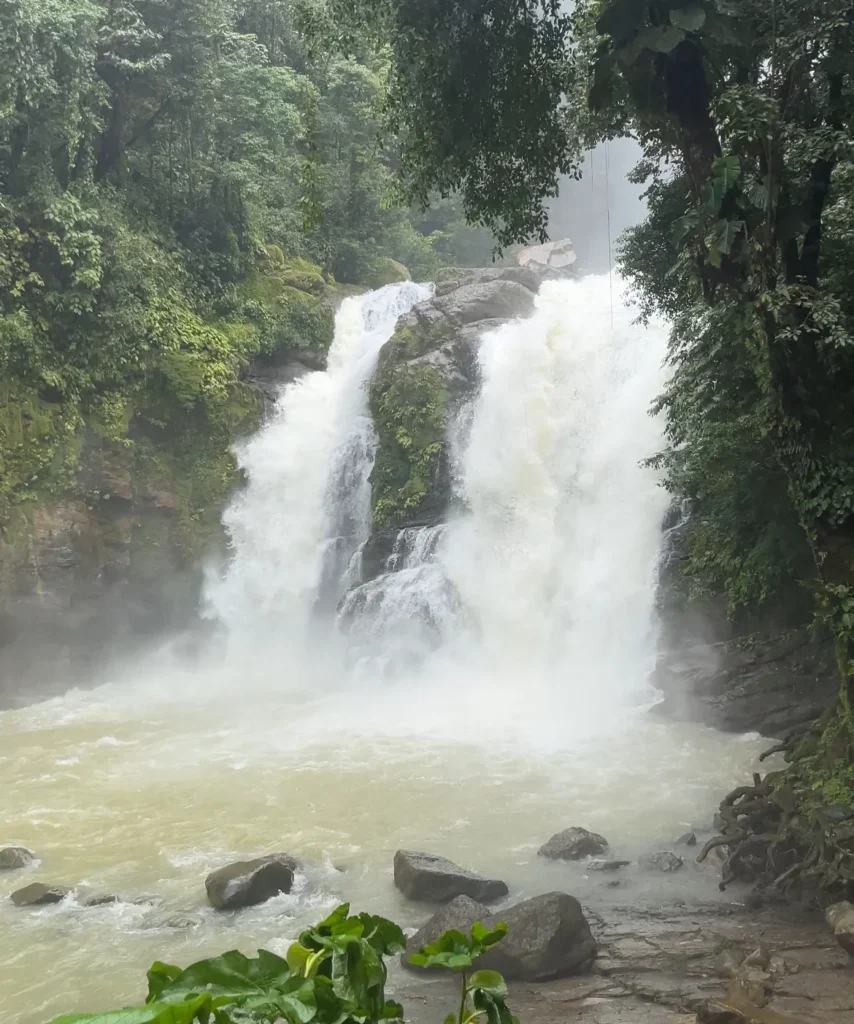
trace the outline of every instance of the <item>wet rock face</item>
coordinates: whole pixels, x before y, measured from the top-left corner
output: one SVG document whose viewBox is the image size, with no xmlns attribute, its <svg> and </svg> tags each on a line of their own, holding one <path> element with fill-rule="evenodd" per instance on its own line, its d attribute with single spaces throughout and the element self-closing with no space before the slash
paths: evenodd
<svg viewBox="0 0 854 1024">
<path fill-rule="evenodd" d="M 208 900 L 214 908 L 224 910 L 241 908 L 262 903 L 282 893 L 290 893 L 298 864 L 293 858 L 285 854 L 277 854 L 257 859 L 228 865 L 210 874 L 205 883 Z"/>
<path fill-rule="evenodd" d="M 5 870 L 14 870 L 23 868 L 34 862 L 36 858 L 34 853 L 26 848 L 18 847 L 7 847 L 0 850 L 0 871 Z"/>
<path fill-rule="evenodd" d="M 41 883 L 33 883 L 12 893 L 11 900 L 17 906 L 21 907 L 46 905 L 59 903 L 69 895 L 72 890 L 66 887 L 49 885 Z"/>
<path fill-rule="evenodd" d="M 466 896 L 481 903 L 491 902 L 502 898 L 509 893 L 507 885 L 501 880 L 484 878 L 442 857 L 426 853 L 400 850 L 394 856 L 394 880 L 397 887 L 404 895 L 413 900 L 444 903 L 461 896 Z"/>
<path fill-rule="evenodd" d="M 479 967 L 500 971 L 508 980 L 543 981 L 585 972 L 592 965 L 597 953 L 597 946 L 578 900 L 566 893 L 552 892 L 520 903 L 482 923 L 488 927 L 502 921 L 507 924 L 508 932 L 504 939 L 480 958 Z"/>
<path fill-rule="evenodd" d="M 813 637 L 805 629 L 747 640 L 743 638 L 706 644 L 697 642 L 662 651 L 653 680 L 666 696 L 655 712 L 674 719 L 699 721 L 728 732 L 758 731 L 764 735 L 778 737 L 817 718 L 835 697 L 837 684 L 831 642 Z"/>
<path fill-rule="evenodd" d="M 608 842 L 603 836 L 579 827 L 571 827 L 551 837 L 538 851 L 539 856 L 554 860 L 577 860 L 589 856 L 594 856 L 604 853 L 608 847 Z"/>
</svg>

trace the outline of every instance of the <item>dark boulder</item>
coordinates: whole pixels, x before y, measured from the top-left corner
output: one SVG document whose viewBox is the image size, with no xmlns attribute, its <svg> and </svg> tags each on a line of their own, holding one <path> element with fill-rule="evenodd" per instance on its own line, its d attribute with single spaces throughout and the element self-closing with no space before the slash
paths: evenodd
<svg viewBox="0 0 854 1024">
<path fill-rule="evenodd" d="M 96 893 L 81 897 L 79 901 L 82 906 L 88 908 L 96 908 L 125 902 L 121 897 L 113 893 Z"/>
<path fill-rule="evenodd" d="M 502 880 L 484 878 L 440 856 L 421 852 L 398 850 L 394 859 L 394 881 L 398 889 L 409 898 L 415 900 L 445 903 L 459 896 L 467 896 L 482 903 L 491 902 L 506 896 L 510 890 Z"/>
<path fill-rule="evenodd" d="M 597 947 L 580 905 L 575 898 L 564 893 L 555 892 L 539 896 L 497 913 L 489 912 L 485 906 L 467 897 L 458 897 L 441 909 L 407 941 L 407 951 L 402 960 L 405 965 L 410 956 L 436 940 L 447 930 L 452 929 L 467 933 L 478 920 L 489 929 L 503 922 L 509 927 L 506 937 L 477 961 L 477 968 L 498 970 L 509 980 L 543 981 L 583 972 L 589 968 L 597 953 Z"/>
<path fill-rule="evenodd" d="M 479 967 L 500 971 L 508 980 L 544 981 L 584 972 L 589 969 L 597 953 L 597 946 L 578 900 L 566 893 L 552 892 L 524 901 L 482 922 L 487 928 L 503 921 L 508 926 L 508 932 L 504 939 L 479 959 Z"/>
<path fill-rule="evenodd" d="M 413 935 L 408 939 L 406 951 L 401 958 L 404 965 L 408 964 L 410 956 L 436 941 L 445 931 L 454 930 L 468 934 L 475 923 L 484 921 L 492 915 L 488 907 L 466 896 L 458 896 L 441 908 Z"/>
<path fill-rule="evenodd" d="M 689 847 L 693 847 L 697 845 L 697 837 L 695 831 L 690 831 L 680 836 L 676 841 L 677 845 L 684 845 Z"/>
<path fill-rule="evenodd" d="M 253 860 L 230 864 L 211 873 L 205 883 L 209 902 L 217 909 L 235 909 L 262 903 L 282 893 L 290 893 L 298 863 L 291 857 L 284 854 L 275 854 Z"/>
<path fill-rule="evenodd" d="M 594 856 L 605 852 L 608 847 L 608 842 L 603 836 L 579 827 L 570 827 L 551 837 L 538 851 L 538 855 L 549 859 L 560 860 L 574 860 L 589 856 Z"/>
<path fill-rule="evenodd" d="M 14 870 L 26 867 L 35 861 L 36 858 L 34 852 L 22 847 L 8 847 L 0 850 L 0 870 Z"/>
<path fill-rule="evenodd" d="M 671 873 L 680 870 L 684 864 L 683 858 L 669 851 L 659 851 L 640 859 L 641 866 L 648 870 L 657 871 L 664 873 Z"/>
<path fill-rule="evenodd" d="M 22 907 L 55 904 L 60 902 L 68 896 L 72 890 L 66 887 L 49 885 L 41 883 L 33 883 L 12 893 L 10 898 L 14 904 Z"/>
</svg>

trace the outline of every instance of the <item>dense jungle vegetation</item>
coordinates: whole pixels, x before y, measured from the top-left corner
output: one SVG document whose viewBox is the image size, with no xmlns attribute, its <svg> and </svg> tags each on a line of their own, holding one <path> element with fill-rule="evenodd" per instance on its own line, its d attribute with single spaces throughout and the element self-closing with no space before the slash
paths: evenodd
<svg viewBox="0 0 854 1024">
<path fill-rule="evenodd" d="M 254 398 L 239 382 L 249 359 L 287 349 L 322 353 L 331 340 L 334 305 L 347 286 L 375 286 L 407 275 L 428 279 L 441 264 L 488 262 L 492 244 L 488 233 L 466 228 L 453 202 L 438 202 L 427 216 L 412 215 L 395 194 L 396 140 L 379 140 L 380 114 L 389 72 L 388 55 L 365 50 L 342 56 L 311 50 L 299 29 L 291 0 L 0 0 L 0 529 L 13 544 L 28 507 L 71 491 L 86 498 L 86 462 L 125 445 L 135 474 L 177 480 L 187 524 L 218 503 L 234 479 L 229 443 L 255 412 Z"/>
<path fill-rule="evenodd" d="M 722 806 L 730 872 L 778 885 L 850 893 L 854 882 L 854 408 L 854 60 L 854 2 L 841 0 L 578 0 L 571 11 L 557 0 L 329 0 L 337 13 L 335 39 L 345 51 L 367 35 L 393 49 L 390 122 L 402 142 L 401 175 L 405 190 L 416 201 L 437 190 L 458 190 L 469 220 L 490 226 L 504 245 L 546 232 L 546 205 L 562 174 L 581 172 L 584 151 L 599 141 L 632 135 L 644 151 L 634 177 L 646 184 L 649 215 L 622 243 L 621 264 L 647 314 L 664 313 L 672 322 L 672 380 L 658 402 L 667 420 L 668 446 L 656 459 L 674 496 L 691 504 L 683 569 L 695 591 L 726 594 L 733 612 L 798 592 L 835 637 L 840 677 L 839 702 L 815 728 L 786 745 L 791 767 L 735 792 Z"/>
</svg>

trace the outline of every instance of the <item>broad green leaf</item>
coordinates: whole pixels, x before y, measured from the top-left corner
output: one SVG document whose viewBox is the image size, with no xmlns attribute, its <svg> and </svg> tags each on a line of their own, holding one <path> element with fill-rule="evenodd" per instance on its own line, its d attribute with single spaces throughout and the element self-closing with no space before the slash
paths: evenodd
<svg viewBox="0 0 854 1024">
<path fill-rule="evenodd" d="M 469 952 L 471 948 L 471 939 L 458 930 L 447 930 L 439 938 L 420 951 L 428 955 L 447 953 L 458 953 Z"/>
<path fill-rule="evenodd" d="M 493 996 L 506 997 L 507 993 L 507 986 L 504 978 L 499 972 L 490 970 L 480 970 L 473 973 L 468 981 L 469 990 L 479 989 L 488 992 Z"/>
<path fill-rule="evenodd" d="M 699 221 L 699 217 L 695 212 L 691 212 L 675 220 L 673 226 L 673 241 L 676 246 L 680 246 L 689 234 L 696 229 Z"/>
<path fill-rule="evenodd" d="M 736 239 L 745 227 L 744 221 L 738 220 L 732 220 L 730 221 L 719 221 L 716 227 L 715 244 L 720 251 L 725 254 L 729 254 Z"/>
<path fill-rule="evenodd" d="M 176 1004 L 150 1003 L 143 1007 L 125 1009 L 98 1014 L 65 1015 L 53 1020 L 50 1024 L 190 1024 L 197 1019 L 205 1020 L 211 1009 L 211 1000 L 209 995 L 200 995 L 192 1000 Z M 199 1017 L 200 1010 L 205 1016 Z"/>
<path fill-rule="evenodd" d="M 279 995 L 276 1000 L 276 1005 L 282 1015 L 292 1024 L 307 1024 L 315 1015 L 317 1011 L 317 1004 L 313 982 L 307 982 L 293 993 Z"/>
<path fill-rule="evenodd" d="M 308 963 L 316 952 L 303 946 L 299 943 L 295 942 L 289 948 L 286 955 L 287 962 L 291 972 L 306 975 Z"/>
<path fill-rule="evenodd" d="M 672 25 L 650 27 L 637 37 L 638 42 L 642 44 L 643 48 L 660 53 L 669 53 L 684 40 L 685 36 L 684 32 Z"/>
<path fill-rule="evenodd" d="M 393 922 L 383 917 L 363 913 L 358 916 L 363 928 L 363 935 L 365 940 L 382 955 L 396 955 L 404 951 L 406 946 L 406 938 L 401 928 Z"/>
<path fill-rule="evenodd" d="M 506 936 L 508 929 L 506 923 L 500 922 L 495 925 L 493 929 L 486 929 L 480 922 L 476 922 L 472 927 L 471 933 L 473 940 L 477 943 L 484 949 L 490 948 L 498 943 Z"/>
<path fill-rule="evenodd" d="M 331 929 L 337 925 L 339 925 L 346 921 L 349 915 L 350 907 L 350 903 L 344 903 L 336 908 L 321 922 L 316 926 L 316 930 Z"/>
<path fill-rule="evenodd" d="M 733 155 L 719 157 L 712 163 L 711 176 L 707 190 L 705 207 L 712 213 L 718 213 L 728 192 L 735 186 L 741 176 L 741 165 L 738 157 Z"/>
<path fill-rule="evenodd" d="M 686 32 L 698 32 L 703 26 L 706 19 L 706 13 L 702 6 L 698 4 L 691 4 L 685 7 L 670 10 L 670 21 L 676 27 Z"/>
<path fill-rule="evenodd" d="M 157 1001 L 165 987 L 175 982 L 182 973 L 182 969 L 176 966 L 157 961 L 148 969 L 147 976 L 149 988 L 147 1001 Z"/>
<path fill-rule="evenodd" d="M 268 951 L 259 951 L 258 959 L 250 959 L 238 951 L 230 951 L 218 957 L 204 960 L 192 965 L 159 989 L 158 999 L 165 1002 L 177 1002 L 202 991 L 208 992 L 220 1005 L 227 1001 L 234 1002 L 252 997 L 270 998 L 275 996 L 275 991 L 284 988 L 290 977 L 290 970 L 286 961 Z M 159 983 L 161 975 L 155 975 L 155 979 Z"/>
<path fill-rule="evenodd" d="M 754 182 L 745 190 L 748 198 L 752 204 L 758 209 L 764 212 L 768 210 L 769 197 L 768 186 L 764 183 Z"/>
</svg>

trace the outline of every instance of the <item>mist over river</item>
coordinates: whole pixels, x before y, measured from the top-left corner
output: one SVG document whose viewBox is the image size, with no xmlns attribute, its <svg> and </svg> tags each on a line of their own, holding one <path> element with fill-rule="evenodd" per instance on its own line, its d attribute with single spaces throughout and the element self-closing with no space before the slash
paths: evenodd
<svg viewBox="0 0 854 1024">
<path fill-rule="evenodd" d="M 400 530 L 382 570 L 367 579 L 361 559 L 371 532 L 371 478 L 377 443 L 365 389 L 400 317 L 431 296 L 431 288 L 404 282 L 343 302 L 326 371 L 308 374 L 285 388 L 272 417 L 238 454 L 249 481 L 224 516 L 232 541 L 229 565 L 209 574 L 204 608 L 213 625 L 205 653 L 190 665 L 166 649 L 129 665 L 103 686 L 0 715 L 1 844 L 29 846 L 41 858 L 33 867 L 0 876 L 6 891 L 38 880 L 155 901 L 85 908 L 78 894 L 54 906 L 23 910 L 0 898 L 0 1001 L 3 1024 L 36 1024 L 64 1011 L 96 1011 L 141 998 L 144 970 L 154 958 L 184 964 L 227 948 L 284 950 L 302 927 L 344 900 L 412 926 L 423 923 L 427 910 L 402 898 L 392 884 L 392 857 L 399 847 L 434 851 L 509 883 L 511 901 L 559 888 L 593 906 L 620 898 L 653 904 L 688 896 L 717 897 L 715 874 L 690 862 L 673 877 L 628 868 L 617 890 L 580 864 L 545 863 L 536 850 L 553 832 L 577 824 L 604 834 L 619 858 L 668 847 L 688 828 L 707 826 L 720 795 L 750 772 L 763 741 L 655 719 L 649 678 L 657 656 L 656 585 L 667 496 L 643 460 L 661 447 L 661 426 L 648 410 L 664 380 L 665 327 L 636 324 L 617 280 L 592 277 L 542 283 L 532 314 L 486 331 L 478 347 L 478 390 L 458 402 L 448 425 L 452 502 L 447 519 Z M 285 850 L 304 863 L 293 892 L 239 913 L 216 912 L 205 901 L 204 876 L 230 860 Z"/>
</svg>

